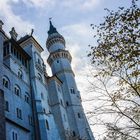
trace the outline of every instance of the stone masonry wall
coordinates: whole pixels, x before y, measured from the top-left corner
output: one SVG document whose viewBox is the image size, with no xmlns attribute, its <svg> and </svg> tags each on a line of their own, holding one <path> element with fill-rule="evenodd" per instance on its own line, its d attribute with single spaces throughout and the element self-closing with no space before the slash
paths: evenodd
<svg viewBox="0 0 140 140">
<path fill-rule="evenodd" d="M 5 121 L 4 108 L 4 94 L 3 90 L 0 89 L 0 140 L 6 140 L 6 134 Z"/>
</svg>

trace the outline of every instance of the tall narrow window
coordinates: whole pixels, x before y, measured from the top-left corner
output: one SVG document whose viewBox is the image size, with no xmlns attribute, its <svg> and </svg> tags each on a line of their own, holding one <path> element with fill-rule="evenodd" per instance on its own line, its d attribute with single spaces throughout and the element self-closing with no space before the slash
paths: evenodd
<svg viewBox="0 0 140 140">
<path fill-rule="evenodd" d="M 77 136 L 76 135 L 75 131 L 73 131 L 73 137 Z"/>
<path fill-rule="evenodd" d="M 18 137 L 17 132 L 13 131 L 12 132 L 12 140 L 18 140 Z"/>
<path fill-rule="evenodd" d="M 69 106 L 69 102 L 67 100 L 66 102 L 66 106 Z"/>
<path fill-rule="evenodd" d="M 49 124 L 47 120 L 46 121 L 46 127 L 49 131 Z"/>
<path fill-rule="evenodd" d="M 5 110 L 9 112 L 9 102 L 7 101 L 5 101 Z"/>
<path fill-rule="evenodd" d="M 29 103 L 29 96 L 27 95 L 25 95 L 25 102 Z"/>
<path fill-rule="evenodd" d="M 15 85 L 14 89 L 14 93 L 18 96 L 20 96 L 21 92 L 19 86 L 17 85 Z"/>
<path fill-rule="evenodd" d="M 58 91 L 61 92 L 61 87 L 58 83 L 57 85 Z"/>
<path fill-rule="evenodd" d="M 75 92 L 74 88 L 71 88 L 70 91 L 72 94 L 75 94 Z"/>
<path fill-rule="evenodd" d="M 44 100 L 44 96 L 42 92 L 41 95 L 41 99 Z"/>
<path fill-rule="evenodd" d="M 77 114 L 79 119 L 80 117 L 81 119 L 81 114 L 80 113 Z"/>
<path fill-rule="evenodd" d="M 41 65 L 41 62 L 39 58 L 38 59 L 38 64 Z"/>
<path fill-rule="evenodd" d="M 7 88 L 9 88 L 9 79 L 8 78 L 4 76 L 3 79 L 3 86 Z"/>
<path fill-rule="evenodd" d="M 63 107 L 63 102 L 61 98 L 60 101 L 60 102 Z"/>
<path fill-rule="evenodd" d="M 33 125 L 33 120 L 32 116 L 28 115 L 29 124 L 32 125 Z"/>
<path fill-rule="evenodd" d="M 44 107 L 43 109 L 43 113 L 46 113 L 46 111 Z"/>
<path fill-rule="evenodd" d="M 16 110 L 17 116 L 19 119 L 22 119 L 22 113 L 21 109 L 17 108 Z"/>
<path fill-rule="evenodd" d="M 43 81 L 42 78 L 41 74 L 38 73 L 38 79 L 42 82 Z"/>
</svg>

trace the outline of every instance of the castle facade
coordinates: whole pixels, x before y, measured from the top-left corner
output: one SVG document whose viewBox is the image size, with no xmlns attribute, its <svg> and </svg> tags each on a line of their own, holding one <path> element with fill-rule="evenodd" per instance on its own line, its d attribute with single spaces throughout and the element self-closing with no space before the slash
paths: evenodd
<svg viewBox="0 0 140 140">
<path fill-rule="evenodd" d="M 71 67 L 71 62 L 72 58 L 68 50 L 66 50 L 65 40 L 63 36 L 59 34 L 55 27 L 53 26 L 50 20 L 50 28 L 48 32 L 48 37 L 46 43 L 47 50 L 49 51 L 49 56 L 47 61 L 51 68 L 52 72 L 52 76 L 48 76 L 46 71 L 46 67 L 41 56 L 41 52 L 43 52 L 43 48 L 41 46 L 32 35 L 27 35 L 17 40 L 17 33 L 13 27 L 10 32 L 10 37 L 6 35 L 6 34 L 2 27 L 4 22 L 0 21 L 0 140 L 94 140 L 92 133 L 84 113 L 83 108 L 81 104 L 81 100 L 80 93 L 77 88 L 75 80 L 75 76 L 73 71 Z"/>
</svg>

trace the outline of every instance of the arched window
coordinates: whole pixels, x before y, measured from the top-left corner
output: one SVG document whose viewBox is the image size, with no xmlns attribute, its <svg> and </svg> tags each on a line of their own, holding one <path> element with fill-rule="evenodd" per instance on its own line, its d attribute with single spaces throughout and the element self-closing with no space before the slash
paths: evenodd
<svg viewBox="0 0 140 140">
<path fill-rule="evenodd" d="M 41 74 L 38 73 L 38 79 L 42 82 L 43 81 L 42 78 Z"/>
<path fill-rule="evenodd" d="M 18 73 L 18 77 L 22 79 L 23 78 L 23 74 L 21 70 L 19 70 Z"/>
<path fill-rule="evenodd" d="M 46 121 L 46 127 L 49 131 L 49 124 L 47 120 Z"/>
<path fill-rule="evenodd" d="M 14 88 L 14 93 L 18 96 L 22 95 L 21 94 L 21 91 L 18 85 L 15 85 Z"/>
<path fill-rule="evenodd" d="M 7 88 L 10 88 L 10 84 L 9 80 L 5 75 L 3 78 L 3 86 Z"/>
</svg>

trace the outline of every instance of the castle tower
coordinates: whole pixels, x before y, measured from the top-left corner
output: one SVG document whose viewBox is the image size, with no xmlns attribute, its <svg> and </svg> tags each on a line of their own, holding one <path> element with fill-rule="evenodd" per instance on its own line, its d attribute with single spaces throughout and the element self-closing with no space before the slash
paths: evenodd
<svg viewBox="0 0 140 140">
<path fill-rule="evenodd" d="M 75 76 L 73 71 L 71 67 L 71 62 L 72 58 L 69 52 L 69 51 L 66 50 L 65 40 L 62 35 L 60 35 L 54 26 L 53 27 L 51 20 L 50 22 L 50 28 L 48 32 L 48 37 L 47 39 L 46 46 L 50 54 L 47 61 L 51 68 L 53 76 L 55 76 L 60 80 L 62 84 L 61 85 L 63 100 L 65 105 L 64 110 L 66 111 L 68 124 L 69 124 L 67 130 L 68 130 L 67 135 L 69 136 L 68 139 L 72 140 L 76 139 L 87 140 L 94 140 L 91 130 L 87 122 L 81 103 L 80 93 L 77 88 L 77 86 L 75 80 Z M 57 117 L 60 114 L 57 113 L 53 115 Z M 60 126 L 65 124 L 62 122 Z M 64 113 L 62 112 L 61 112 L 62 114 Z M 59 128 L 57 129 L 62 129 L 60 128 Z"/>
</svg>

